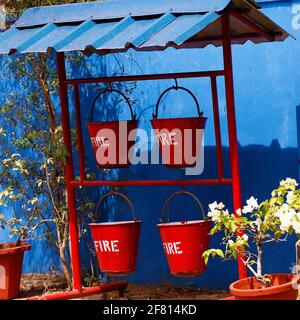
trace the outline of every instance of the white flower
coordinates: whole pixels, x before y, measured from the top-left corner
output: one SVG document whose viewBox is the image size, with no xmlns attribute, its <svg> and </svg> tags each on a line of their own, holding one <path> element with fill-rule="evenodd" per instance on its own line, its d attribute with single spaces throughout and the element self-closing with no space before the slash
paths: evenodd
<svg viewBox="0 0 300 320">
<path fill-rule="evenodd" d="M 258 208 L 257 198 L 256 200 L 253 196 L 248 200 L 246 201 L 247 205 L 246 207 L 245 205 L 242 211 L 244 214 L 254 212 L 252 211 Z"/>
<path fill-rule="evenodd" d="M 238 216 L 242 216 L 242 210 L 240 208 L 236 210 L 237 217 Z"/>
<path fill-rule="evenodd" d="M 294 192 L 293 191 L 289 191 L 287 194 L 286 198 L 287 200 L 287 204 L 289 204 L 289 205 L 293 202 Z"/>
<path fill-rule="evenodd" d="M 272 197 L 275 197 L 276 196 L 276 192 L 274 191 L 272 191 L 271 194 Z"/>
<path fill-rule="evenodd" d="M 280 186 L 282 186 L 287 190 L 289 190 L 294 191 L 298 185 L 297 181 L 294 179 L 290 178 L 286 178 L 285 180 L 280 181 Z"/>
<path fill-rule="evenodd" d="M 254 223 L 257 227 L 257 230 L 260 231 L 261 223 L 262 225 L 262 220 L 259 218 L 257 218 Z"/>
<path fill-rule="evenodd" d="M 284 214 L 280 215 L 280 223 L 281 221 L 280 229 L 285 232 L 288 232 L 290 228 L 293 224 L 293 219 L 296 215 L 296 214 L 295 210 L 291 209 L 289 211 Z"/>
<path fill-rule="evenodd" d="M 280 218 L 280 217 L 288 212 L 289 212 L 290 208 L 288 204 L 286 203 L 285 203 L 277 210 L 279 211 L 275 212 L 275 216 Z"/>
<path fill-rule="evenodd" d="M 226 210 L 224 211 L 223 212 L 223 216 L 228 217 L 229 217 L 229 212 L 230 211 Z"/>
<path fill-rule="evenodd" d="M 229 241 L 228 239 L 228 244 L 230 248 L 234 245 L 234 241 L 230 239 Z"/>
<path fill-rule="evenodd" d="M 213 223 L 214 222 L 218 222 L 218 223 L 222 221 L 221 218 L 221 212 L 217 210 L 216 210 L 209 212 L 207 216 L 212 218 Z"/>
<path fill-rule="evenodd" d="M 225 208 L 225 205 L 221 202 L 217 205 L 217 209 L 221 210 Z"/>
<path fill-rule="evenodd" d="M 257 198 L 256 200 L 253 196 L 248 200 L 246 201 L 248 206 L 250 206 L 254 208 L 257 208 L 258 207 Z"/>
<path fill-rule="evenodd" d="M 225 206 L 222 202 L 218 203 L 216 201 L 211 204 L 209 204 L 210 212 L 208 212 L 208 217 L 211 217 L 213 222 L 216 222 L 220 223 L 222 221 L 221 217 L 222 215 L 227 216 L 229 216 L 229 212 L 228 210 L 222 211 Z"/>
<path fill-rule="evenodd" d="M 212 212 L 216 210 L 217 206 L 218 206 L 217 201 L 214 202 L 210 204 L 209 205 L 210 212 L 211 210 Z"/>
<path fill-rule="evenodd" d="M 248 206 L 244 206 L 243 210 L 242 208 L 242 213 L 246 214 L 252 212 Z"/>
<path fill-rule="evenodd" d="M 282 192 L 277 190 L 273 190 L 271 194 L 273 198 L 274 197 L 278 197 L 282 195 Z"/>
<path fill-rule="evenodd" d="M 248 235 L 244 234 L 242 237 L 242 239 L 246 242 L 248 242 L 249 238 Z"/>
<path fill-rule="evenodd" d="M 300 221 L 294 220 L 292 225 L 295 232 L 295 233 L 300 235 Z"/>
</svg>

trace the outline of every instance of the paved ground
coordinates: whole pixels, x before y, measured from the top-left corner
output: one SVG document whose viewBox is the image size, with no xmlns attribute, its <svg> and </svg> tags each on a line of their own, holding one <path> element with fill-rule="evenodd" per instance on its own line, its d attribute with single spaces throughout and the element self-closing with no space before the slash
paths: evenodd
<svg viewBox="0 0 300 320">
<path fill-rule="evenodd" d="M 215 300 L 224 298 L 229 296 L 230 294 L 225 291 L 204 289 L 195 287 L 191 285 L 183 287 L 177 287 L 169 285 L 138 285 L 130 282 L 127 289 L 125 292 L 124 300 Z M 40 295 L 44 293 L 51 293 L 66 290 L 64 282 L 60 275 L 30 274 L 22 276 L 21 287 L 21 293 L 19 299 L 25 299 L 28 297 Z M 85 297 L 77 300 L 107 300 L 120 299 L 118 296 L 118 292 L 110 292 L 108 293 L 100 294 L 93 296 Z"/>
<path fill-rule="evenodd" d="M 190 287 L 171 287 L 166 285 L 160 286 L 139 285 L 131 283 L 130 282 L 127 290 L 126 290 L 124 299 L 127 300 L 216 300 L 224 298 L 230 296 L 229 292 L 217 290 L 212 290 Z M 118 294 L 113 292 L 101 295 L 85 297 L 79 300 L 109 300 L 118 298 Z"/>
</svg>

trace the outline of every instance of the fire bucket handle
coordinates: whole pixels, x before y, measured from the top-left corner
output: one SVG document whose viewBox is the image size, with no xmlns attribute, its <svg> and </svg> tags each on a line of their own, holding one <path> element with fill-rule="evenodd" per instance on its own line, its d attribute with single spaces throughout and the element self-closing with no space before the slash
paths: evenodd
<svg viewBox="0 0 300 320">
<path fill-rule="evenodd" d="M 206 220 L 208 219 L 205 215 L 204 207 L 203 206 L 199 199 L 193 193 L 183 190 L 173 193 L 168 199 L 167 199 L 164 205 L 162 213 L 161 223 L 164 223 L 165 221 L 166 212 L 168 208 L 170 203 L 173 199 L 175 197 L 179 195 L 186 195 L 190 196 L 196 201 L 199 206 L 201 211 L 202 211 L 203 219 Z M 168 214 L 168 223 L 170 222 L 170 218 Z"/>
<path fill-rule="evenodd" d="M 163 91 L 159 97 L 158 101 L 157 101 L 155 114 L 153 114 L 153 119 L 157 119 L 158 117 L 158 110 L 160 103 L 162 99 L 169 91 L 174 90 L 182 90 L 186 92 L 191 95 L 196 104 L 197 108 L 197 110 L 199 117 L 201 117 L 203 116 L 203 112 L 200 111 L 200 106 L 197 99 L 193 93 L 188 89 L 184 87 L 176 85 L 166 89 L 166 90 Z"/>
<path fill-rule="evenodd" d="M 112 191 L 102 196 L 98 203 L 96 207 L 96 215 L 98 215 L 98 213 L 100 217 L 100 212 L 99 211 L 100 205 L 107 197 L 112 196 L 118 196 L 125 200 L 131 209 L 132 215 L 134 219 L 134 221 L 139 221 L 139 220 L 136 216 L 135 210 L 133 205 L 129 198 L 123 194 L 119 192 L 115 191 Z"/>
<path fill-rule="evenodd" d="M 93 121 L 95 105 L 96 105 L 96 101 L 97 101 L 99 97 L 108 92 L 112 93 L 113 92 L 114 92 L 120 95 L 124 98 L 126 102 L 129 107 L 132 119 L 132 120 L 136 120 L 136 116 L 133 112 L 132 106 L 128 97 L 119 90 L 118 89 L 110 88 L 105 88 L 96 95 L 93 101 L 91 111 L 90 118 L 89 118 L 91 123 Z"/>
</svg>

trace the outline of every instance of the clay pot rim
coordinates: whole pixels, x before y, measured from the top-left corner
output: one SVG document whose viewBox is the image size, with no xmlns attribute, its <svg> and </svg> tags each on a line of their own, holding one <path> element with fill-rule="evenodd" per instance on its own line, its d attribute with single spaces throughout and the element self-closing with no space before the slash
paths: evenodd
<svg viewBox="0 0 300 320">
<path fill-rule="evenodd" d="M 293 279 L 296 275 L 287 273 L 277 273 L 275 274 L 270 274 L 270 276 L 289 277 L 291 278 L 290 281 L 283 284 L 272 286 L 268 288 L 252 289 L 241 289 L 235 288 L 236 284 L 241 282 L 242 281 L 250 280 L 256 278 L 254 277 L 250 277 L 238 280 L 230 284 L 230 291 L 233 295 L 246 297 L 247 296 L 262 296 L 276 294 L 286 291 L 292 288 L 292 284 L 298 281 L 297 278 Z"/>
<path fill-rule="evenodd" d="M 0 255 L 2 255 L 13 254 L 17 252 L 30 250 L 31 246 L 30 244 L 25 242 L 21 243 L 22 244 L 18 246 L 17 247 L 15 242 L 8 242 L 4 243 L 0 243 Z M 2 248 L 3 247 L 5 248 Z"/>
</svg>

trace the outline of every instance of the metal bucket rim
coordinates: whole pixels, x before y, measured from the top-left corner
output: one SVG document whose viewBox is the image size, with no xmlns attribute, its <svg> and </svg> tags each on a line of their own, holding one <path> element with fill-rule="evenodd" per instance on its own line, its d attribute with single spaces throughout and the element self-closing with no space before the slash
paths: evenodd
<svg viewBox="0 0 300 320">
<path fill-rule="evenodd" d="M 172 226 L 183 226 L 197 224 L 203 224 L 208 222 L 211 220 L 192 220 L 190 221 L 181 221 L 173 222 L 163 223 L 157 224 L 157 227 L 161 227 L 161 226 L 165 227 Z"/>
<path fill-rule="evenodd" d="M 183 117 L 177 118 L 179 117 L 175 118 L 166 118 L 152 119 L 149 121 L 154 122 L 158 121 L 171 120 L 182 120 L 180 119 L 188 120 L 195 119 L 202 120 L 202 119 L 206 121 L 209 118 L 205 117 L 201 117 L 197 116 L 199 117 Z"/>
<path fill-rule="evenodd" d="M 140 225 L 141 221 L 137 221 L 133 220 L 134 221 L 125 221 L 113 222 L 109 222 L 93 223 L 89 224 L 89 226 L 101 226 L 116 225 L 133 224 L 139 223 Z"/>
<path fill-rule="evenodd" d="M 111 121 L 91 121 L 87 123 L 88 126 L 92 125 L 93 126 L 103 124 L 109 123 L 109 124 L 129 122 L 138 124 L 139 122 L 139 120 L 113 120 Z"/>
</svg>

